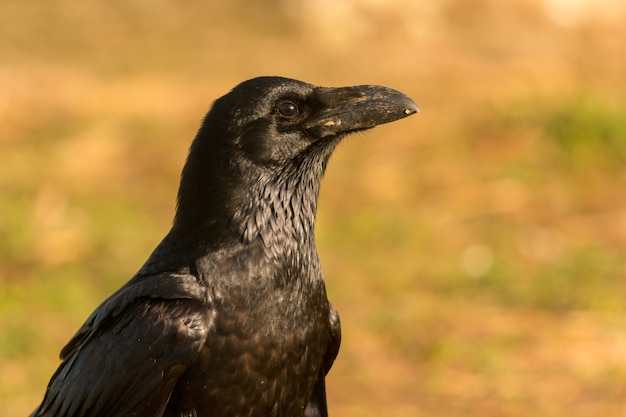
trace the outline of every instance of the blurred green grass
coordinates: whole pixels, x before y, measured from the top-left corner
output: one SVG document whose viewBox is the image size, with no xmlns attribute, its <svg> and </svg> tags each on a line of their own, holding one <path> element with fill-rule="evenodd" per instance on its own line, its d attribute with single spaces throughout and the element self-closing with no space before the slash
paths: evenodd
<svg viewBox="0 0 626 417">
<path fill-rule="evenodd" d="M 626 390 L 626 260 L 626 117 L 625 52 L 622 3 L 614 2 L 610 11 L 581 2 L 581 14 L 550 1 L 449 0 L 437 3 L 403 0 L 385 2 L 295 2 L 165 3 L 117 2 L 85 4 L 70 0 L 45 2 L 0 2 L 0 409 L 2 416 L 25 415 L 36 406 L 57 363 L 57 353 L 94 307 L 132 275 L 169 228 L 180 169 L 196 128 L 211 102 L 241 80 L 263 74 L 284 75 L 323 85 L 378 83 L 398 88 L 413 97 L 423 110 L 419 116 L 346 139 L 333 156 L 322 189 L 316 234 L 330 297 L 340 311 L 344 330 L 344 345 L 328 381 L 330 412 L 338 416 L 454 416 L 472 414 L 491 416 L 623 416 Z"/>
</svg>

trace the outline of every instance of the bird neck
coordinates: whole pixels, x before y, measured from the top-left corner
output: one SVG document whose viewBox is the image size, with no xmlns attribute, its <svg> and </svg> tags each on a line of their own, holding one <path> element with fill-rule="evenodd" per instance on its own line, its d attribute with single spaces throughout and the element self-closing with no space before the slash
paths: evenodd
<svg viewBox="0 0 626 417">
<path fill-rule="evenodd" d="M 277 247 L 293 244 L 314 244 L 314 227 L 321 176 L 323 172 L 323 168 L 319 166 L 303 166 L 297 164 L 287 166 L 276 175 L 261 178 L 257 181 L 248 204 L 244 205 L 242 210 L 235 215 L 235 223 L 240 225 L 240 235 L 243 243 L 250 243 L 260 238 L 265 247 Z"/>
<path fill-rule="evenodd" d="M 219 177 L 216 185 L 201 185 L 194 183 L 190 186 L 185 185 L 185 177 L 191 173 L 184 170 L 179 195 L 179 202 L 170 240 L 184 246 L 180 248 L 196 258 L 223 248 L 258 242 L 264 246 L 282 251 L 285 246 L 290 246 L 290 250 L 296 250 L 295 246 L 305 244 L 314 249 L 314 227 L 320 184 L 330 151 L 298 157 L 280 168 L 264 170 L 249 169 L 246 175 L 232 175 Z M 232 178 L 245 179 L 238 183 L 221 183 Z"/>
<path fill-rule="evenodd" d="M 154 252 L 176 254 L 176 265 L 156 266 L 156 268 L 180 269 L 223 251 L 233 253 L 255 247 L 263 251 L 265 255 L 290 270 L 307 267 L 315 269 L 316 280 L 321 277 L 315 245 L 314 228 L 320 184 L 330 155 L 342 137 L 338 136 L 313 142 L 310 147 L 280 166 L 262 166 L 245 157 L 236 157 L 238 150 L 215 146 L 206 140 L 195 140 L 183 170 L 178 197 L 178 205 L 172 229 Z"/>
</svg>

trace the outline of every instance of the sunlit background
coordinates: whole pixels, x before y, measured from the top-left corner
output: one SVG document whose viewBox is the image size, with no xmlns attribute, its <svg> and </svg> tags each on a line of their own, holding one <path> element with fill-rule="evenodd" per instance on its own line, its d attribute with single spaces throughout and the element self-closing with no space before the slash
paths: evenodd
<svg viewBox="0 0 626 417">
<path fill-rule="evenodd" d="M 383 84 L 406 92 L 421 106 L 422 114 L 346 139 L 332 158 L 322 188 L 316 234 L 330 298 L 341 313 L 344 338 L 341 352 L 328 379 L 329 406 L 332 417 L 507 416 L 626 416 L 626 0 L 383 0 L 152 1 L 0 0 L 0 416 L 26 416 L 42 398 L 48 380 L 58 363 L 58 352 L 92 310 L 136 271 L 170 227 L 179 173 L 195 130 L 212 101 L 241 81 L 259 75 L 282 75 L 321 85 Z"/>
</svg>

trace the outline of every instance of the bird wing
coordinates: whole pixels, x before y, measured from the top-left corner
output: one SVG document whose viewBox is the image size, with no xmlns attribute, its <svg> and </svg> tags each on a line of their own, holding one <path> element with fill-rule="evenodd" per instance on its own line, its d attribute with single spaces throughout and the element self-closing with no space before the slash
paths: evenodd
<svg viewBox="0 0 626 417">
<path fill-rule="evenodd" d="M 305 417 L 328 417 L 328 411 L 326 395 L 325 378 L 332 366 L 338 354 L 341 342 L 341 329 L 339 316 L 337 311 L 331 304 L 329 313 L 330 331 L 330 338 L 323 359 L 320 371 L 310 399 L 305 409 Z"/>
<path fill-rule="evenodd" d="M 211 325 L 211 316 L 206 304 L 186 293 L 184 298 L 162 298 L 149 283 L 144 282 L 138 285 L 125 286 L 96 310 L 62 352 L 62 363 L 50 381 L 43 403 L 30 417 L 124 417 L 128 416 L 159 417 L 163 414 L 171 393 L 179 377 L 190 365 L 204 344 Z M 149 289 L 150 293 L 145 296 L 138 295 Z"/>
<path fill-rule="evenodd" d="M 324 357 L 321 370 L 324 376 L 329 372 L 339 352 L 341 341 L 341 329 L 340 320 L 338 312 L 333 305 L 329 303 L 330 311 L 329 310 L 330 333 L 330 337 Z"/>
</svg>

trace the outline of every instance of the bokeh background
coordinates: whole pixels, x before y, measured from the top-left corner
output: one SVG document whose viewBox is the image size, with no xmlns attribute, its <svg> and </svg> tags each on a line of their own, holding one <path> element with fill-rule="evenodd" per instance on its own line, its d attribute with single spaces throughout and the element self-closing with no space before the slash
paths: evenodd
<svg viewBox="0 0 626 417">
<path fill-rule="evenodd" d="M 170 226 L 179 174 L 191 139 L 210 103 L 241 81 L 258 75 L 283 75 L 322 85 L 384 84 L 406 92 L 421 106 L 422 114 L 347 139 L 334 154 L 322 187 L 316 233 L 330 297 L 341 313 L 345 341 L 328 381 L 329 410 L 334 417 L 403 416 L 522 416 L 565 417 L 626 415 L 626 2 L 622 0 L 381 0 L 153 1 L 0 0 L 0 416 L 25 416 L 37 405 L 58 362 L 58 352 L 92 310 L 136 271 Z"/>
</svg>

